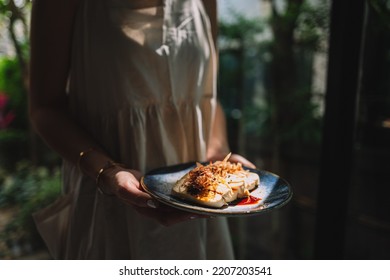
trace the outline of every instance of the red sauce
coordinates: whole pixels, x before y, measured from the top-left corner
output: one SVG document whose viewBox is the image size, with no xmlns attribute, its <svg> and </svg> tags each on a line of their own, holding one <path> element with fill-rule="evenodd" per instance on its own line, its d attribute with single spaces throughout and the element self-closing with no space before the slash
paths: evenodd
<svg viewBox="0 0 390 280">
<path fill-rule="evenodd" d="M 248 196 L 250 197 L 244 198 L 239 202 L 238 203 L 237 205 L 248 205 L 257 203 L 262 198 L 258 198 L 253 196 Z"/>
</svg>

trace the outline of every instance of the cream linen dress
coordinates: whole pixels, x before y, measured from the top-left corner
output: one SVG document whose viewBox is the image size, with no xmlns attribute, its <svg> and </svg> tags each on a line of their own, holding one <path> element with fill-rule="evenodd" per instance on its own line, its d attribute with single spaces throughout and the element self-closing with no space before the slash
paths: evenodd
<svg viewBox="0 0 390 280">
<path fill-rule="evenodd" d="M 76 19 L 69 88 L 69 99 L 72 115 L 115 160 L 144 173 L 155 168 L 191 161 L 204 161 L 216 105 L 216 63 L 209 23 L 201 0 L 164 0 L 163 6 L 136 10 L 130 9 L 126 5 L 132 0 L 83 0 Z M 75 166 L 65 162 L 63 170 L 63 196 L 54 204 L 34 215 L 39 230 L 53 257 L 57 259 L 232 259 L 233 254 L 227 221 L 223 219 L 196 219 L 168 227 L 160 225 L 153 220 L 139 214 L 113 197 L 99 193 L 93 180 L 81 174 Z"/>
</svg>

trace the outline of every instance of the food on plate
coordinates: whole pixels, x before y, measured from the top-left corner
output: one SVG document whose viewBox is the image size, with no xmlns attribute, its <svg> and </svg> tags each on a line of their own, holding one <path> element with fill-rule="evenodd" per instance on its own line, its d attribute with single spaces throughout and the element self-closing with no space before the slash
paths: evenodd
<svg viewBox="0 0 390 280">
<path fill-rule="evenodd" d="M 259 185 L 260 181 L 258 174 L 245 170 L 240 163 L 233 163 L 228 161 L 230 154 L 225 157 L 224 161 L 218 161 L 205 165 L 197 163 L 197 166 L 178 180 L 172 190 L 173 195 L 195 203 L 210 207 L 219 208 L 239 198 L 250 197 L 250 191 L 254 189 Z"/>
</svg>

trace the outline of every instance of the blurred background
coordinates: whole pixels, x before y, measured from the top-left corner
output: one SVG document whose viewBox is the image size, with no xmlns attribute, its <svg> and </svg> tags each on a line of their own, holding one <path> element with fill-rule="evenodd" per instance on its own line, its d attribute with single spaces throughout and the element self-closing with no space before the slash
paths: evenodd
<svg viewBox="0 0 390 280">
<path fill-rule="evenodd" d="M 228 218 L 238 259 L 390 259 L 390 98 L 390 0 L 241 0 L 219 0 L 219 97 L 227 116 L 230 146 L 233 152 L 243 154 L 260 168 L 276 173 L 289 182 L 294 190 L 294 197 L 288 205 L 276 211 L 252 217 Z M 61 159 L 48 149 L 32 130 L 27 117 L 28 40 L 30 0 L 0 0 L 0 259 L 50 259 L 32 221 L 31 213 L 51 203 L 60 193 Z"/>
</svg>

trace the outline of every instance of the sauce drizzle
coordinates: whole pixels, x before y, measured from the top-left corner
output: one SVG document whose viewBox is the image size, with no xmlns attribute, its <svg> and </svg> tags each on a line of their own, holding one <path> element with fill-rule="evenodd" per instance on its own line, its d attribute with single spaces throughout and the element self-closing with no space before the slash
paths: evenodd
<svg viewBox="0 0 390 280">
<path fill-rule="evenodd" d="M 238 201 L 237 205 L 248 205 L 257 203 L 257 202 L 262 199 L 260 198 L 249 195 L 251 196 L 244 198 L 239 202 Z"/>
</svg>

